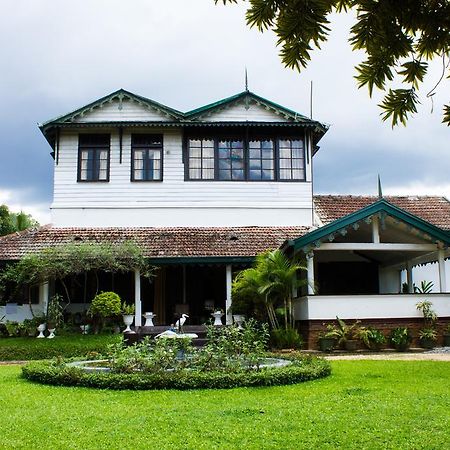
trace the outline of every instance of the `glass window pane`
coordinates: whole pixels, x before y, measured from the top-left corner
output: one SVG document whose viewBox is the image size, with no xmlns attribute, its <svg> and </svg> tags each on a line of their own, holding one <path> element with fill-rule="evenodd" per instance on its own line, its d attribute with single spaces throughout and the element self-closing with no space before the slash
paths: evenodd
<svg viewBox="0 0 450 450">
<path fill-rule="evenodd" d="M 249 149 L 260 149 L 260 141 L 249 141 Z"/>
<path fill-rule="evenodd" d="M 261 167 L 261 160 L 257 159 L 258 160 L 250 160 L 249 164 L 249 168 L 250 170 L 255 169 L 260 169 Z"/>
<path fill-rule="evenodd" d="M 200 179 L 201 177 L 201 169 L 196 169 L 190 168 L 189 173 L 189 177 L 192 179 Z"/>
<path fill-rule="evenodd" d="M 241 180 L 244 179 L 244 171 L 240 169 L 233 169 L 232 172 L 232 178 L 236 180 L 237 179 Z"/>
<path fill-rule="evenodd" d="M 243 142 L 241 141 L 232 141 L 231 143 L 231 147 L 234 149 L 243 149 Z"/>
<path fill-rule="evenodd" d="M 280 168 L 284 169 L 292 167 L 291 166 L 291 160 L 285 159 L 280 159 L 279 163 L 280 167 Z"/>
<path fill-rule="evenodd" d="M 214 148 L 203 148 L 203 157 L 208 158 L 213 158 L 214 156 Z"/>
<path fill-rule="evenodd" d="M 295 169 L 292 172 L 292 178 L 295 179 L 303 179 L 304 177 L 303 170 Z"/>
<path fill-rule="evenodd" d="M 303 150 L 299 148 L 295 149 L 294 147 L 292 150 L 292 157 L 295 158 L 303 158 Z"/>
<path fill-rule="evenodd" d="M 250 149 L 249 152 L 249 157 L 250 159 L 261 158 L 261 151 L 258 147 L 258 149 Z"/>
<path fill-rule="evenodd" d="M 201 160 L 196 158 L 192 158 L 189 160 L 189 164 L 190 168 L 200 168 L 201 166 Z"/>
<path fill-rule="evenodd" d="M 203 167 L 205 168 L 212 169 L 214 168 L 214 159 L 204 159 L 203 163 Z"/>
<path fill-rule="evenodd" d="M 273 160 L 262 160 L 262 168 L 265 169 L 273 169 Z"/>
<path fill-rule="evenodd" d="M 232 168 L 231 167 L 231 161 L 228 159 L 220 159 L 219 162 L 219 170 L 228 169 Z"/>
<path fill-rule="evenodd" d="M 292 167 L 296 169 L 300 169 L 303 168 L 303 160 L 299 159 L 293 159 L 292 162 Z"/>
<path fill-rule="evenodd" d="M 207 148 L 214 148 L 214 141 L 212 140 L 203 140 L 202 143 L 202 145 L 204 149 Z"/>
<path fill-rule="evenodd" d="M 283 179 L 290 179 L 291 177 L 291 170 L 289 169 L 280 169 L 280 178 Z"/>
<path fill-rule="evenodd" d="M 231 178 L 231 171 L 227 170 L 219 170 L 219 179 L 222 180 L 230 180 Z"/>
<path fill-rule="evenodd" d="M 303 145 L 303 142 L 300 140 L 294 140 L 290 141 L 292 142 L 292 148 L 298 149 L 302 149 Z"/>
<path fill-rule="evenodd" d="M 273 146 L 273 141 L 269 140 L 265 140 L 267 141 L 261 141 L 261 148 L 264 150 L 272 150 Z"/>
<path fill-rule="evenodd" d="M 202 174 L 203 179 L 214 179 L 214 170 L 212 169 L 203 169 Z"/>
<path fill-rule="evenodd" d="M 282 148 L 291 148 L 291 144 L 289 140 L 280 140 L 279 143 L 279 147 Z"/>
<path fill-rule="evenodd" d="M 274 178 L 274 171 L 272 170 L 263 170 L 262 173 L 262 179 L 267 180 L 273 180 Z"/>
<path fill-rule="evenodd" d="M 280 148 L 280 158 L 290 158 L 291 156 L 291 152 L 290 148 Z"/>
<path fill-rule="evenodd" d="M 193 139 L 189 140 L 189 146 L 190 148 L 195 147 L 201 148 L 201 140 L 191 140 Z"/>
<path fill-rule="evenodd" d="M 221 147 L 223 148 L 219 148 L 218 157 L 224 159 L 230 158 L 230 150 L 229 148 L 225 148 Z"/>
<path fill-rule="evenodd" d="M 250 170 L 249 173 L 250 179 L 256 180 L 261 179 L 261 171 L 259 170 Z"/>
</svg>

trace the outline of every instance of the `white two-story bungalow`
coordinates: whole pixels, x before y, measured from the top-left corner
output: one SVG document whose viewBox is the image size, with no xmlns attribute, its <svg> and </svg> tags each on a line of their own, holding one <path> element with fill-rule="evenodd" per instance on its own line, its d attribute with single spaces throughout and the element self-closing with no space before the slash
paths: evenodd
<svg viewBox="0 0 450 450">
<path fill-rule="evenodd" d="M 214 309 L 230 310 L 232 274 L 250 265 L 257 254 L 268 249 L 282 248 L 290 254 L 300 254 L 307 260 L 309 288 L 297 300 L 297 319 L 311 346 L 323 322 L 336 317 L 369 319 L 386 328 L 402 321 L 410 323 L 419 320 L 414 293 L 401 294 L 402 271 L 406 271 L 408 284 L 413 289 L 412 268 L 418 264 L 438 262 L 440 284 L 431 299 L 439 315 L 450 320 L 450 295 L 445 284 L 445 259 L 449 256 L 450 230 L 450 202 L 440 197 L 391 197 L 313 196 L 313 158 L 327 129 L 325 125 L 247 91 L 185 113 L 124 90 L 119 90 L 72 112 L 42 124 L 40 128 L 52 149 L 54 164 L 54 193 L 51 225 L 0 238 L 0 259 L 3 263 L 20 259 L 25 254 L 69 242 L 119 242 L 134 240 L 153 264 L 159 267 L 156 278 L 150 282 L 138 273 L 123 275 L 102 274 L 100 283 L 103 290 L 115 289 L 123 298 L 133 298 L 136 306 L 136 325 L 141 326 L 141 312 L 154 311 L 160 324 L 170 324 L 177 314 L 189 313 L 191 323 L 203 323 Z M 88 275 L 71 281 L 74 311 L 85 310 L 94 292 L 94 279 Z M 5 309 L 10 320 L 25 317 L 30 311 L 24 299 L 9 299 Z M 48 298 L 59 286 L 43 282 L 34 299 L 37 309 L 43 308 Z"/>
</svg>

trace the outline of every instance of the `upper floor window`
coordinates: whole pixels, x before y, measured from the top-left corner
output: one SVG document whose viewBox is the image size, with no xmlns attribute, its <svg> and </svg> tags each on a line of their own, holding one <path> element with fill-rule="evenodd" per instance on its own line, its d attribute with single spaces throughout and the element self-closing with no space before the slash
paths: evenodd
<svg viewBox="0 0 450 450">
<path fill-rule="evenodd" d="M 110 155 L 110 135 L 100 134 L 94 134 L 90 135 L 86 134 L 81 134 L 79 137 L 78 175 L 78 181 L 109 181 Z"/>
<path fill-rule="evenodd" d="M 210 138 L 198 139 L 191 139 L 187 140 L 188 165 L 187 176 L 188 180 L 263 181 L 305 181 L 305 161 L 303 140 L 298 138 L 288 139 L 269 138 L 233 139 L 214 139 Z"/>
<path fill-rule="evenodd" d="M 131 181 L 162 181 L 163 138 L 162 135 L 157 135 L 137 134 L 132 136 L 131 143 L 132 162 L 131 175 Z"/>
</svg>

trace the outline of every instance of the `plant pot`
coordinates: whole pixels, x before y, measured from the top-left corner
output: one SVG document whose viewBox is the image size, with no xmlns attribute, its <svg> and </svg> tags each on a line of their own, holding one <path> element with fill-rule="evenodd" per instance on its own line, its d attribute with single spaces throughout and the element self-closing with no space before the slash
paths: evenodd
<svg viewBox="0 0 450 450">
<path fill-rule="evenodd" d="M 124 314 L 123 317 L 124 325 L 125 323 L 126 327 L 124 331 L 124 333 L 135 333 L 130 327 L 133 322 L 134 318 L 134 315 L 130 315 Z"/>
<path fill-rule="evenodd" d="M 56 328 L 49 328 L 48 331 L 49 331 L 49 335 L 47 337 L 48 339 L 52 339 L 55 338 L 55 334 L 54 334 L 56 330 Z"/>
<path fill-rule="evenodd" d="M 344 344 L 344 346 L 345 350 L 350 351 L 356 351 L 358 348 L 359 341 L 351 339 L 352 340 L 346 340 Z"/>
<path fill-rule="evenodd" d="M 89 331 L 90 327 L 90 325 L 88 324 L 84 325 L 80 325 L 80 328 L 83 335 L 87 335 Z"/>
<path fill-rule="evenodd" d="M 42 324 L 40 324 L 37 328 L 39 335 L 38 334 L 37 338 L 45 338 L 44 332 L 46 328 L 46 324 L 44 323 Z"/>
<path fill-rule="evenodd" d="M 336 343 L 336 338 L 322 337 L 320 338 L 319 339 L 319 345 L 320 351 L 325 352 L 329 352 L 333 351 L 334 348 Z"/>
<path fill-rule="evenodd" d="M 431 349 L 435 347 L 436 341 L 435 339 L 427 338 L 421 338 L 419 339 L 421 347 L 427 349 Z"/>
<path fill-rule="evenodd" d="M 443 337 L 444 338 L 443 341 L 443 346 L 448 347 L 450 347 L 450 334 L 444 334 Z"/>
<path fill-rule="evenodd" d="M 242 325 L 245 319 L 244 315 L 233 315 L 233 318 L 234 322 L 237 326 L 239 330 L 241 330 L 243 329 Z"/>
<path fill-rule="evenodd" d="M 214 326 L 222 326 L 223 324 L 221 320 L 221 318 L 224 314 L 220 311 L 217 311 L 211 314 L 214 318 Z"/>
<path fill-rule="evenodd" d="M 142 315 L 145 319 L 146 320 L 144 326 L 147 327 L 153 327 L 154 325 L 153 320 L 156 316 L 157 315 L 152 312 L 146 312 Z"/>
</svg>

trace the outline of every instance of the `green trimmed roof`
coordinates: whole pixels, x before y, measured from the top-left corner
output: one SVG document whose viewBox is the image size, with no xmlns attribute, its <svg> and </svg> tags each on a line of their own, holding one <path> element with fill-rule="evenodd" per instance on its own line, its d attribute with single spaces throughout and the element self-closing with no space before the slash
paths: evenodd
<svg viewBox="0 0 450 450">
<path fill-rule="evenodd" d="M 359 210 L 334 221 L 311 232 L 299 238 L 285 242 L 282 247 L 284 249 L 290 248 L 297 252 L 297 251 L 320 246 L 320 241 L 328 236 L 339 232 L 359 221 L 363 220 L 377 213 L 383 213 L 404 222 L 430 236 L 437 241 L 441 241 L 446 246 L 450 246 L 450 233 L 394 205 L 381 197 L 378 201 Z"/>
</svg>

